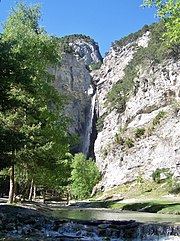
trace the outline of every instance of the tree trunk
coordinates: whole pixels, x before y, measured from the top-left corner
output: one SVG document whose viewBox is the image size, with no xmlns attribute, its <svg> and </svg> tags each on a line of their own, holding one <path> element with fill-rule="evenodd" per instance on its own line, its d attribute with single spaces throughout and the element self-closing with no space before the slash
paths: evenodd
<svg viewBox="0 0 180 241">
<path fill-rule="evenodd" d="M 34 188 L 33 192 L 34 190 L 33 195 L 33 200 L 36 200 L 36 186 L 34 184 Z"/>
<path fill-rule="evenodd" d="M 42 193 L 43 199 L 43 204 L 45 204 L 45 190 L 44 188 Z"/>
<path fill-rule="evenodd" d="M 14 164 L 12 161 L 10 169 L 10 181 L 9 192 L 9 196 L 8 203 L 13 203 L 14 199 L 14 188 L 15 190 L 14 183 Z"/>
<path fill-rule="evenodd" d="M 29 198 L 27 198 L 31 201 L 32 201 L 33 189 L 34 183 L 33 178 L 30 185 L 29 196 Z"/>
</svg>

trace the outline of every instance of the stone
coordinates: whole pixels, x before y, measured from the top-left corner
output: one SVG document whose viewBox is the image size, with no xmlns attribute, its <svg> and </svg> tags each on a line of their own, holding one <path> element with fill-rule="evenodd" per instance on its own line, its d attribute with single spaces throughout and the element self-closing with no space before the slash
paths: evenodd
<svg viewBox="0 0 180 241">
<path fill-rule="evenodd" d="M 54 86 L 59 92 L 67 97 L 67 101 L 68 103 L 65 108 L 65 114 L 73 120 L 69 128 L 70 134 L 75 134 L 79 137 L 80 141 L 73 152 L 83 152 L 86 156 L 88 155 L 90 142 L 89 126 L 92 125 L 91 114 L 93 110 L 91 109 L 92 97 L 95 93 L 95 89 L 90 72 L 88 66 L 92 63 L 97 63 L 103 61 L 99 50 L 98 44 L 93 40 L 89 39 L 90 38 L 85 39 L 80 37 L 80 38 L 73 41 L 68 44 L 73 47 L 74 53 L 63 53 L 62 58 L 61 65 L 56 67 L 49 70 L 51 73 L 55 75 L 55 81 Z"/>
<path fill-rule="evenodd" d="M 168 59 L 161 63 L 147 63 L 142 66 L 139 66 L 137 75 L 134 79 L 134 88 L 130 94 L 124 110 L 120 112 L 114 109 L 107 109 L 107 96 L 113 85 L 123 78 L 124 74 L 124 70 L 128 64 L 133 58 L 134 54 L 140 47 L 144 48 L 148 46 L 151 34 L 148 30 L 139 37 L 133 42 L 127 43 L 123 46 L 112 46 L 108 53 L 102 61 L 97 43 L 91 40 L 82 38 L 77 38 L 69 44 L 73 47 L 74 52 L 70 53 L 64 53 L 62 57 L 62 65 L 51 70 L 55 75 L 55 86 L 59 92 L 64 94 L 69 97 L 69 104 L 65 106 L 65 113 L 74 120 L 70 127 L 70 133 L 76 134 L 80 137 L 80 141 L 72 153 L 83 152 L 87 157 L 90 153 L 96 160 L 97 165 L 102 177 L 100 183 L 93 189 L 93 195 L 98 191 L 106 191 L 121 184 L 133 182 L 141 175 L 144 180 L 152 180 L 152 173 L 158 168 L 160 169 L 166 167 L 173 173 L 173 178 L 180 179 L 180 123 L 179 119 L 180 115 L 178 104 L 180 100 L 180 60 Z M 102 62 L 102 66 L 97 70 L 91 70 L 86 66 L 92 63 Z M 159 113 L 166 113 L 164 117 L 159 121 L 157 125 L 153 124 Z M 139 128 L 144 128 L 144 134 L 136 139 L 135 133 Z M 96 132 L 95 124 L 96 120 L 100 121 L 102 127 Z M 89 147 L 92 149 L 89 153 Z"/>
<path fill-rule="evenodd" d="M 138 83 L 136 93 L 132 92 L 126 104 L 126 109 L 121 113 L 115 110 L 108 110 L 106 105 L 107 95 L 115 83 L 123 77 L 124 73 L 123 71 L 137 50 L 137 46 L 146 47 L 150 38 L 149 30 L 143 36 L 136 40 L 137 45 L 128 44 L 122 47 L 112 47 L 104 59 L 100 70 L 95 72 L 91 73 L 93 79 L 97 84 L 96 92 L 97 98 L 96 110 L 99 118 L 105 117 L 103 120 L 102 128 L 98 133 L 95 142 L 94 150 L 97 164 L 102 176 L 102 180 L 94 191 L 99 190 L 103 187 L 105 191 L 122 184 L 133 182 L 141 175 L 144 180 L 152 180 L 152 173 L 158 168 L 168 168 L 173 174 L 174 178 L 180 178 L 180 152 L 178 146 L 180 146 L 180 123 L 178 114 L 179 110 L 176 112 L 174 105 L 180 101 L 178 91 L 180 88 L 180 61 L 169 59 L 160 64 L 148 65 L 139 68 L 138 76 L 134 81 Z M 129 148 L 121 143 L 118 143 L 116 139 L 118 135 L 125 140 L 129 139 L 133 139 L 133 145 Z M 158 125 L 153 126 L 153 121 L 160 112 L 166 113 Z M 145 134 L 140 138 L 135 138 L 135 133 L 138 128 L 145 128 Z"/>
</svg>

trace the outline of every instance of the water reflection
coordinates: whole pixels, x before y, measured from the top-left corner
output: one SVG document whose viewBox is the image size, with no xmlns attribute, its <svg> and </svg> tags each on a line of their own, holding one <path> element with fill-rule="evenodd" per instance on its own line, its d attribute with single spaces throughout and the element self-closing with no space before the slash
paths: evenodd
<svg viewBox="0 0 180 241">
<path fill-rule="evenodd" d="M 54 209 L 52 215 L 57 218 L 79 219 L 88 220 L 94 220 L 92 219 L 101 220 L 134 220 L 142 222 L 163 222 L 180 223 L 180 217 L 179 215 L 161 214 L 152 213 L 138 212 L 129 212 L 125 211 L 117 212 L 111 210 L 95 209 L 82 209 L 63 208 L 59 209 Z"/>
</svg>

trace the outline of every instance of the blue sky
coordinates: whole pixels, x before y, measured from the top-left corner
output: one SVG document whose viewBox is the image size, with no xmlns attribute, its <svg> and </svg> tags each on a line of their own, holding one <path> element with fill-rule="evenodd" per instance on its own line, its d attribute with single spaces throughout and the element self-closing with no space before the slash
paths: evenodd
<svg viewBox="0 0 180 241">
<path fill-rule="evenodd" d="M 84 34 L 89 36 L 99 43 L 100 49 L 102 55 L 109 50 L 111 43 L 129 34 L 138 30 L 146 24 L 150 24 L 156 21 L 155 14 L 155 9 L 143 8 L 139 6 L 143 3 L 143 0 L 90 0 L 92 1 L 84 0 L 28 0 L 24 1 L 6 0 L 1 0 L 0 7 L 0 21 L 1 25 L 6 20 L 11 7 L 15 6 L 15 2 L 25 2 L 28 4 L 41 3 L 42 19 L 40 24 L 45 27 L 46 31 L 50 34 L 54 34 L 58 37 L 60 37 L 71 34 Z M 2 28 L 0 28 L 0 32 L 2 32 Z"/>
</svg>

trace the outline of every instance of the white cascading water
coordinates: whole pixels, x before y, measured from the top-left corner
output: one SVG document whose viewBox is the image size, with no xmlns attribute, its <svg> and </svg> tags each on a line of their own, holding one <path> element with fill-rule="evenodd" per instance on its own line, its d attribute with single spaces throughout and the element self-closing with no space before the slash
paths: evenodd
<svg viewBox="0 0 180 241">
<path fill-rule="evenodd" d="M 90 141 L 91 134 L 92 132 L 94 113 L 96 97 L 96 93 L 92 96 L 91 101 L 91 105 L 87 118 L 86 128 L 84 138 L 83 137 L 82 153 L 87 157 L 89 153 Z"/>
</svg>

